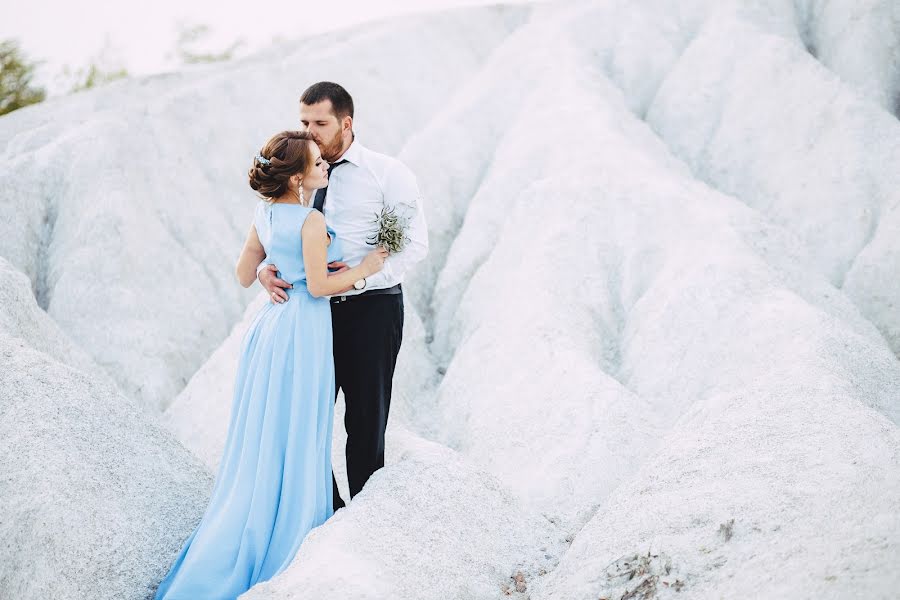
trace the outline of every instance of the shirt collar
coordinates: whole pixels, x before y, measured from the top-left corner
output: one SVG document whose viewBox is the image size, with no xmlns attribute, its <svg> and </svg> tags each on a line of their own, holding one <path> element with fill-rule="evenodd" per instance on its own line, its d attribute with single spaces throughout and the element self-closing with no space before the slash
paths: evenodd
<svg viewBox="0 0 900 600">
<path fill-rule="evenodd" d="M 338 160 L 344 160 L 357 166 L 360 166 L 363 152 L 364 152 L 364 148 L 357 139 L 354 139 L 349 147 Z"/>
</svg>

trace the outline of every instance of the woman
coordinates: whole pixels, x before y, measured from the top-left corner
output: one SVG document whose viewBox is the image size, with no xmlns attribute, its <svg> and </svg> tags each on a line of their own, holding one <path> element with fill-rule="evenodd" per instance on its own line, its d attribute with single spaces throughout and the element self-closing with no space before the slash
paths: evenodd
<svg viewBox="0 0 900 600">
<path fill-rule="evenodd" d="M 249 173 L 250 186 L 264 198 L 259 204 L 235 271 L 242 286 L 249 287 L 256 279 L 256 266 L 267 256 L 280 267 L 279 277 L 293 283 L 287 303 L 268 303 L 260 310 L 243 339 L 226 444 L 209 505 L 156 593 L 157 600 L 234 599 L 255 584 L 272 578 L 290 563 L 308 532 L 332 516 L 331 445 L 335 391 L 330 303 L 326 296 L 349 290 L 355 281 L 381 271 L 387 252 L 380 248 L 369 253 L 360 265 L 329 274 L 327 263 L 341 259 L 340 243 L 319 212 L 309 206 L 316 190 L 327 186 L 327 165 L 310 133 L 287 131 L 272 137 L 257 156 Z"/>
</svg>

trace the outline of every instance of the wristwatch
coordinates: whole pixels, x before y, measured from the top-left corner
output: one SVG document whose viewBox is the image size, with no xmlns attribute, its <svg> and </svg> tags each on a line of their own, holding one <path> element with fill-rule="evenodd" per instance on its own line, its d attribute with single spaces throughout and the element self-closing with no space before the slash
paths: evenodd
<svg viewBox="0 0 900 600">
<path fill-rule="evenodd" d="M 365 278 L 356 281 L 353 285 L 354 289 L 359 291 L 365 289 L 367 283 Z"/>
</svg>

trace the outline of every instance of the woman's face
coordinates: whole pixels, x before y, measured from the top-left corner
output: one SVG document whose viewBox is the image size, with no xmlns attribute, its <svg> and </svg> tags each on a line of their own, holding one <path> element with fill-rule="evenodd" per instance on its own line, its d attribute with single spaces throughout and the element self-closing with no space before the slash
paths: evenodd
<svg viewBox="0 0 900 600">
<path fill-rule="evenodd" d="M 319 189 L 328 186 L 328 169 L 329 163 L 322 158 L 320 150 L 317 144 L 313 142 L 308 142 L 310 147 L 312 161 L 304 177 L 303 185 L 307 188 L 312 189 Z"/>
</svg>

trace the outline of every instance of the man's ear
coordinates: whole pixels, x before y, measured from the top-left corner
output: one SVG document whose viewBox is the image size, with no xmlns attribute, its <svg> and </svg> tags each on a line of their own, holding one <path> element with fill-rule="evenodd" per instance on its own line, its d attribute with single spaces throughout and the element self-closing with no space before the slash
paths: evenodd
<svg viewBox="0 0 900 600">
<path fill-rule="evenodd" d="M 352 131 L 353 118 L 348 115 L 343 118 L 342 123 L 342 131 Z"/>
</svg>

